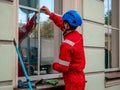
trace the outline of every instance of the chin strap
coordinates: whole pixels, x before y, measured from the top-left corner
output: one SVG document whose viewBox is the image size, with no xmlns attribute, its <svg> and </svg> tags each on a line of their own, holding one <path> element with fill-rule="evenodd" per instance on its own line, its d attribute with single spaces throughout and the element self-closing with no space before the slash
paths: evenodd
<svg viewBox="0 0 120 90">
<path fill-rule="evenodd" d="M 65 30 L 64 29 L 63 36 L 65 35 L 67 31 Z"/>
<path fill-rule="evenodd" d="M 65 29 L 63 33 L 63 37 L 64 36 L 66 35 L 68 31 L 72 31 L 70 32 L 75 31 L 70 29 Z"/>
</svg>

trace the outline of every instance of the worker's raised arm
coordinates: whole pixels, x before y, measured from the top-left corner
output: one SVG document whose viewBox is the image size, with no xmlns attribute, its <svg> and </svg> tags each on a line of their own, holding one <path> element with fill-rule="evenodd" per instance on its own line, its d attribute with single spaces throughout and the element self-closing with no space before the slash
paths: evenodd
<svg viewBox="0 0 120 90">
<path fill-rule="evenodd" d="M 22 42 L 25 37 L 31 32 L 35 29 L 32 28 L 35 27 L 36 23 L 36 14 L 27 22 L 28 23 L 24 25 L 23 28 L 19 29 L 19 33 L 18 31 L 19 37 L 19 41 Z"/>
<path fill-rule="evenodd" d="M 49 17 L 55 24 L 57 26 L 63 31 L 64 31 L 63 22 L 63 21 L 60 15 L 56 14 L 52 12 L 45 6 L 44 6 L 39 10 L 42 12 L 46 14 L 47 15 L 49 15 Z"/>
</svg>

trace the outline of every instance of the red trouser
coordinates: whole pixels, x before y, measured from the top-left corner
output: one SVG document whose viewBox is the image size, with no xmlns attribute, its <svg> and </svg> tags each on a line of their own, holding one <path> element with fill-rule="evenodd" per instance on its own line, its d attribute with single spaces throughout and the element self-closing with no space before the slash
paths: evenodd
<svg viewBox="0 0 120 90">
<path fill-rule="evenodd" d="M 63 76 L 65 84 L 65 90 L 85 90 L 85 76 L 83 72 L 82 72 L 69 71 L 64 73 L 63 72 Z"/>
<path fill-rule="evenodd" d="M 21 65 L 19 61 L 18 66 L 18 76 L 20 77 L 24 76 L 24 73 Z"/>
</svg>

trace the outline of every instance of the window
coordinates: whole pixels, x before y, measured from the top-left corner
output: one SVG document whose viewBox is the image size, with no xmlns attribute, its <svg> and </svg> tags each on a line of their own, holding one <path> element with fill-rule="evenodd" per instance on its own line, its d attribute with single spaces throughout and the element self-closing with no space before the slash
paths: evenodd
<svg viewBox="0 0 120 90">
<path fill-rule="evenodd" d="M 38 13 L 40 12 L 39 9 L 41 7 L 44 5 L 48 7 L 52 12 L 55 12 L 55 8 L 56 9 L 60 11 L 61 11 L 58 6 L 56 7 L 55 7 L 56 5 L 54 4 L 61 5 L 57 3 L 59 3 L 62 1 L 56 0 L 58 1 L 52 0 L 20 0 L 19 3 L 19 22 L 19 30 L 23 30 L 24 32 L 25 27 L 24 27 L 31 19 L 35 14 L 36 16 L 36 20 L 34 20 L 35 26 L 32 27 L 32 30 L 30 34 L 26 35 L 26 36 L 20 44 L 21 48 L 22 48 L 23 58 L 24 63 L 28 74 L 29 75 L 31 80 L 35 80 L 39 78 L 52 78 L 58 77 L 62 74 L 60 74 L 56 72 L 52 69 L 52 64 L 54 60 L 58 60 L 59 45 L 61 40 L 59 37 L 61 37 L 60 33 L 59 32 L 58 28 L 54 26 L 54 24 L 49 18 L 49 16 L 48 16 L 43 13 Z M 59 13 L 58 11 L 57 13 Z M 24 77 L 23 75 L 22 77 Z M 20 43 L 20 40 L 19 41 Z M 49 77 L 48 76 L 49 74 Z"/>
<path fill-rule="evenodd" d="M 54 25 L 52 21 L 50 21 L 48 16 L 42 13 L 40 13 L 40 54 L 41 52 L 40 56 L 41 54 L 40 59 L 40 74 L 52 74 L 53 72 L 52 68 L 51 67 L 53 66 L 51 66 L 54 60 Z M 50 0 L 48 4 L 48 1 L 46 0 L 40 0 L 40 6 L 47 5 L 47 6 L 50 10 L 50 11 L 54 12 L 54 0 Z"/>
<path fill-rule="evenodd" d="M 19 38 L 23 38 L 23 41 L 20 41 L 19 39 L 19 43 L 22 49 L 22 51 L 21 55 L 23 56 L 23 60 L 26 67 L 27 70 L 28 68 L 28 75 L 34 75 L 34 71 L 33 70 L 37 69 L 38 53 L 37 55 L 38 49 L 37 50 L 38 46 L 38 34 L 37 36 L 38 32 L 37 34 L 38 29 L 38 25 L 37 24 L 35 28 L 31 28 L 33 32 L 28 35 L 28 37 L 25 33 L 25 36 L 19 36 Z M 19 10 L 19 30 L 23 30 L 25 29 L 24 27 L 31 18 L 35 15 L 35 11 L 30 10 L 26 9 L 20 7 Z"/>
<path fill-rule="evenodd" d="M 119 68 L 119 48 L 118 50 L 119 46 L 119 15 L 118 11 L 119 9 L 118 5 L 119 6 L 117 1 L 113 0 L 104 0 L 105 8 L 105 26 L 106 30 L 105 37 L 105 68 L 108 69 L 115 68 Z"/>
<path fill-rule="evenodd" d="M 120 64 L 119 61 L 120 63 L 119 56 L 119 1 L 117 0 L 104 0 L 104 5 L 105 9 L 104 7 L 105 14 L 104 12 L 105 16 L 105 32 L 106 30 L 105 37 L 105 61 L 106 79 L 107 81 L 111 80 L 115 80 L 119 78 L 120 76 L 118 77 Z M 117 70 L 118 72 L 116 72 Z M 108 83 L 109 85 L 109 82 Z"/>
</svg>

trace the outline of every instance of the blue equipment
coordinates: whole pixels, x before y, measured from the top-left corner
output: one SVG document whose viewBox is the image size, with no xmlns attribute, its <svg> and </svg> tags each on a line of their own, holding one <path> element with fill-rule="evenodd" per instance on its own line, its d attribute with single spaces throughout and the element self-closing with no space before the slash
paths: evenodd
<svg viewBox="0 0 120 90">
<path fill-rule="evenodd" d="M 13 40 L 14 44 L 14 45 L 16 49 L 16 51 L 18 55 L 20 62 L 21 65 L 24 72 L 24 74 L 26 78 L 27 83 L 29 87 L 29 90 L 33 90 L 32 87 L 32 85 L 28 77 L 27 70 L 26 72 L 25 66 L 23 62 L 22 57 L 19 50 L 17 45 L 15 41 L 15 39 Z"/>
<path fill-rule="evenodd" d="M 70 25 L 74 27 L 75 26 L 81 26 L 82 22 L 82 18 L 78 12 L 74 10 L 70 10 L 68 11 L 63 15 L 62 20 L 64 21 L 68 21 Z"/>
</svg>

